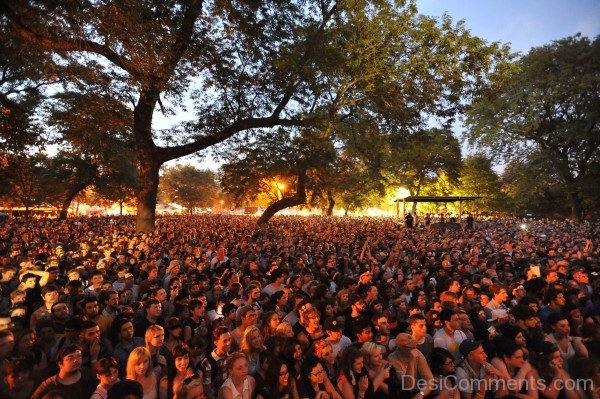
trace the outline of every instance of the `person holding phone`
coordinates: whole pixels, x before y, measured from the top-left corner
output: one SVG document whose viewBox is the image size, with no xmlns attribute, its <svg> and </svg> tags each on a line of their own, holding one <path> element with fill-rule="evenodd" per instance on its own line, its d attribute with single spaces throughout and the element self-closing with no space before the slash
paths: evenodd
<svg viewBox="0 0 600 399">
<path fill-rule="evenodd" d="M 545 341 L 538 345 L 536 352 L 538 359 L 536 365 L 538 369 L 533 369 L 533 375 L 535 380 L 539 382 L 539 392 L 543 398 L 550 399 L 578 399 L 579 396 L 576 390 L 566 389 L 565 382 L 571 380 L 570 376 L 563 366 L 563 359 L 558 347 L 551 342 Z"/>
</svg>

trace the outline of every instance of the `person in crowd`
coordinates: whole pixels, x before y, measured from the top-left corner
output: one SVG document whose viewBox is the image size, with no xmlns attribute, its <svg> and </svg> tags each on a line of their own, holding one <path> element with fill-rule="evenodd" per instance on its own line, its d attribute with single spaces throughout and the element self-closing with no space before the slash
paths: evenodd
<svg viewBox="0 0 600 399">
<path fill-rule="evenodd" d="M 259 362 L 260 353 L 265 350 L 263 338 L 259 328 L 256 326 L 251 326 L 246 329 L 242 341 L 240 349 L 246 356 L 248 363 L 249 374 L 254 374 L 259 371 L 260 365 L 260 360 Z"/>
<path fill-rule="evenodd" d="M 388 398 L 401 387 L 398 381 L 396 370 L 384 360 L 383 355 L 385 352 L 385 347 L 372 342 L 367 342 L 362 345 L 361 351 L 364 356 L 364 363 L 368 375 L 373 384 L 374 398 Z"/>
<path fill-rule="evenodd" d="M 263 318 L 262 326 L 263 326 L 261 331 L 263 336 L 265 340 L 270 337 L 276 335 L 277 327 L 281 324 L 281 320 L 279 314 L 275 311 L 272 311 L 264 313 Z"/>
<path fill-rule="evenodd" d="M 163 345 L 171 352 L 175 346 L 185 343 L 185 341 L 182 336 L 183 332 L 182 324 L 179 318 L 175 317 L 170 317 L 166 322 L 166 328 L 167 336 Z"/>
<path fill-rule="evenodd" d="M 108 399 L 143 399 L 144 397 L 143 387 L 139 382 L 131 380 L 122 380 L 115 383 L 108 391 Z"/>
<path fill-rule="evenodd" d="M 94 371 L 99 383 L 89 399 L 107 399 L 108 395 L 108 391 L 115 383 L 119 381 L 118 372 L 118 365 L 116 359 L 109 357 L 101 359 L 94 364 Z"/>
<path fill-rule="evenodd" d="M 568 319 L 568 316 L 555 313 L 548 317 L 548 324 L 552 331 L 547 335 L 546 339 L 557 347 L 559 350 L 563 359 L 563 364 L 568 371 L 568 363 L 576 356 L 583 357 L 589 357 L 587 347 L 583 343 L 581 337 L 575 337 L 570 335 L 570 327 Z"/>
<path fill-rule="evenodd" d="M 178 399 L 206 399 L 206 396 L 204 392 L 204 388 L 202 382 L 198 380 L 194 380 L 189 383 L 183 386 L 180 392 Z"/>
<path fill-rule="evenodd" d="M 134 349 L 129 356 L 126 368 L 126 379 L 138 382 L 142 386 L 143 394 L 143 399 L 158 399 L 158 379 L 157 374 L 153 371 L 152 364 L 151 353 L 147 348 L 142 346 Z"/>
<path fill-rule="evenodd" d="M 509 393 L 523 399 L 538 399 L 538 393 L 535 379 L 532 372 L 531 364 L 526 360 L 523 348 L 513 340 L 507 337 L 499 340 L 496 346 L 498 354 L 498 356 L 492 359 L 491 364 L 502 374 L 501 378 L 507 386 Z"/>
<path fill-rule="evenodd" d="M 313 348 L 314 354 L 320 361 L 325 370 L 330 381 L 337 381 L 338 375 L 338 365 L 336 361 L 336 356 L 334 352 L 333 347 L 330 342 L 324 340 L 320 340 L 313 343 Z"/>
<path fill-rule="evenodd" d="M 414 380 L 431 380 L 433 377 L 429 366 L 424 356 L 417 348 L 417 341 L 413 339 L 411 335 L 407 333 L 399 333 L 395 340 L 395 349 L 388 357 L 388 361 L 402 378 Z"/>
<path fill-rule="evenodd" d="M 0 385 L 0 396 L 4 397 L 7 399 L 27 399 L 31 397 L 36 387 L 36 383 L 32 376 L 32 375 L 29 363 L 26 358 L 19 358 L 17 357 L 9 363 L 6 363 L 2 369 L 2 374 L 4 381 L 4 386 Z"/>
<path fill-rule="evenodd" d="M 26 359 L 30 367 L 32 377 L 37 381 L 43 380 L 48 377 L 47 373 L 49 365 L 46 353 L 36 345 L 37 337 L 36 331 L 32 329 L 24 329 L 19 331 L 15 337 L 15 347 L 13 355 L 19 357 Z"/>
<path fill-rule="evenodd" d="M 481 343 L 477 341 L 467 339 L 460 343 L 459 349 L 463 360 L 455 372 L 456 380 L 460 390 L 462 399 L 466 399 L 490 397 L 500 398 L 508 394 L 507 386 L 502 384 L 495 384 L 491 382 L 502 378 L 502 373 L 487 362 L 488 357 Z"/>
<path fill-rule="evenodd" d="M 258 319 L 257 311 L 250 305 L 244 305 L 237 310 L 238 315 L 237 316 L 240 323 L 236 328 L 231 331 L 231 335 L 233 342 L 235 348 L 240 349 L 244 333 L 248 327 L 256 326 Z"/>
<path fill-rule="evenodd" d="M 374 395 L 374 388 L 373 381 L 369 379 L 368 373 L 364 365 L 364 356 L 360 349 L 351 346 L 345 350 L 341 358 L 340 373 L 337 383 L 338 389 L 344 399 L 371 399 Z"/>
<path fill-rule="evenodd" d="M 171 360 L 167 366 L 167 371 L 166 376 L 161 379 L 159 385 L 159 398 L 162 399 L 172 398 L 179 399 L 181 395 L 181 391 L 184 386 L 194 381 L 202 381 L 202 377 L 192 369 L 190 361 L 191 359 L 191 353 L 186 344 L 179 344 L 173 348 L 172 353 Z"/>
<path fill-rule="evenodd" d="M 278 359 L 276 357 L 270 364 L 265 376 L 265 383 L 258 388 L 257 399 L 292 399 L 298 395 L 295 387 L 286 364 Z"/>
<path fill-rule="evenodd" d="M 231 334 L 227 328 L 223 326 L 218 326 L 213 332 L 213 350 L 202 362 L 200 366 L 203 374 L 204 391 L 207 396 L 212 399 L 217 398 L 217 394 L 221 386 L 227 378 L 229 374 L 226 361 L 228 357 L 232 344 L 232 339 Z"/>
<path fill-rule="evenodd" d="M 167 365 L 171 358 L 171 354 L 168 349 L 164 345 L 164 340 L 165 336 L 163 327 L 156 325 L 148 326 L 145 336 L 145 346 L 151 354 L 151 367 L 156 374 L 161 377 L 166 373 Z"/>
<path fill-rule="evenodd" d="M 59 351 L 57 359 L 59 370 L 57 374 L 43 381 L 36 389 L 30 398 L 35 399 L 41 399 L 50 392 L 55 391 L 61 395 L 64 399 L 72 399 L 89 398 L 94 391 L 95 384 L 89 370 L 82 370 L 82 350 L 80 346 L 74 345 L 69 345 L 64 347 Z"/>
<path fill-rule="evenodd" d="M 554 344 L 550 342 L 545 341 L 538 344 L 536 352 L 537 360 L 536 368 L 532 370 L 533 375 L 535 380 L 541 382 L 539 394 L 544 398 L 549 399 L 578 399 L 577 391 L 570 389 L 565 384 L 572 380 L 569 374 L 565 369 L 562 355 L 558 347 Z"/>
<path fill-rule="evenodd" d="M 224 382 L 219 391 L 219 398 L 224 399 L 252 399 L 256 388 L 254 378 L 248 374 L 248 361 L 246 355 L 242 352 L 235 352 L 229 355 L 226 362 L 229 376 Z"/>
<path fill-rule="evenodd" d="M 434 334 L 434 347 L 441 347 L 448 350 L 458 359 L 460 355 L 459 346 L 467 337 L 465 333 L 460 330 L 460 317 L 456 311 L 449 309 L 443 309 L 440 313 L 439 318 L 443 324 L 443 328 L 441 328 Z"/>
<path fill-rule="evenodd" d="M 431 369 L 436 390 L 431 393 L 441 399 L 460 399 L 460 393 L 456 384 L 455 376 L 456 368 L 456 362 L 453 355 L 446 349 L 438 347 L 432 350 L 430 361 Z"/>
</svg>

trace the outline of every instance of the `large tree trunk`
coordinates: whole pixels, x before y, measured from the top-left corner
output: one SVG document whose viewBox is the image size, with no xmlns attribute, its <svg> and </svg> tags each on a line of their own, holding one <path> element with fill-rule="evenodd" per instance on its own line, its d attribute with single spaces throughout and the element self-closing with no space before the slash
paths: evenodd
<svg viewBox="0 0 600 399">
<path fill-rule="evenodd" d="M 326 216 L 332 216 L 335 204 L 335 201 L 332 193 L 329 189 L 327 193 L 328 205 L 326 213 Z"/>
<path fill-rule="evenodd" d="M 281 210 L 306 203 L 306 192 L 305 188 L 306 172 L 307 171 L 303 170 L 299 174 L 296 186 L 296 195 L 289 197 L 285 197 L 268 206 L 259 218 L 257 222 L 258 225 L 266 224 L 275 214 Z"/>
<path fill-rule="evenodd" d="M 158 156 L 158 151 L 152 139 L 152 118 L 155 105 L 158 99 L 159 93 L 155 90 L 148 90 L 141 93 L 137 104 L 134 110 L 134 134 L 138 148 L 138 157 L 140 177 L 140 184 L 137 197 L 137 205 L 136 232 L 152 232 L 155 228 L 155 217 L 156 203 L 159 179 L 159 169 L 163 162 Z"/>
<path fill-rule="evenodd" d="M 140 157 L 140 185 L 138 193 L 136 227 L 136 232 L 151 232 L 155 230 L 155 216 L 157 193 L 158 189 L 160 164 L 154 160 L 144 157 Z"/>
</svg>

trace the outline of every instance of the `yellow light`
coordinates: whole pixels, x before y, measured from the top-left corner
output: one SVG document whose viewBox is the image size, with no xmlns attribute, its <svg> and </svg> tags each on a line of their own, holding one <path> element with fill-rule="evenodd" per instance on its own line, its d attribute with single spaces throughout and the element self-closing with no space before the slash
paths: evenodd
<svg viewBox="0 0 600 399">
<path fill-rule="evenodd" d="M 402 200 L 410 196 L 411 195 L 409 190 L 407 188 L 403 187 L 400 187 L 397 193 L 397 198 L 398 200 Z"/>
</svg>

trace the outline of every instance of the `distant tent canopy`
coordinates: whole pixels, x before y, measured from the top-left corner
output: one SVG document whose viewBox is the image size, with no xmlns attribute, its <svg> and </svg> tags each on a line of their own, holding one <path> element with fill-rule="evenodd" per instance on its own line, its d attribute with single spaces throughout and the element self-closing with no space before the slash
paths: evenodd
<svg viewBox="0 0 600 399">
<path fill-rule="evenodd" d="M 397 203 L 397 215 L 399 218 L 399 205 L 401 201 L 405 207 L 406 202 L 429 202 L 436 203 L 459 202 L 459 220 L 463 219 L 462 218 L 462 201 L 470 201 L 477 200 L 483 198 L 482 196 L 407 196 L 409 197 L 396 199 L 397 200 L 393 201 Z"/>
</svg>

